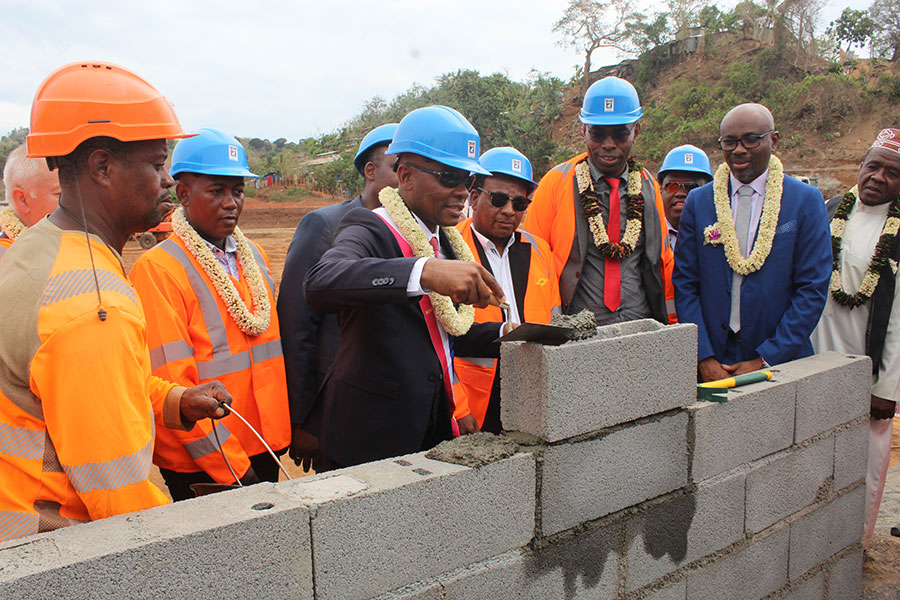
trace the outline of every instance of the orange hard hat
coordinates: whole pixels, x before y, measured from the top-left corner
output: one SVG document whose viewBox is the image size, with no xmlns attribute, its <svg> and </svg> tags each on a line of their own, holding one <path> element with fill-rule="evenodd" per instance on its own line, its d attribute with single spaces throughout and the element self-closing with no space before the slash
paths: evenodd
<svg viewBox="0 0 900 600">
<path fill-rule="evenodd" d="M 90 62 L 78 62 L 66 65 L 56 70 L 45 79 L 36 92 L 31 113 L 30 133 L 27 137 L 28 157 L 56 157 L 68 155 L 87 139 L 101 136 L 110 137 L 124 142 L 159 139 L 169 139 L 191 137 L 182 130 L 170 101 L 145 80 L 130 70 L 110 63 Z"/>
</svg>

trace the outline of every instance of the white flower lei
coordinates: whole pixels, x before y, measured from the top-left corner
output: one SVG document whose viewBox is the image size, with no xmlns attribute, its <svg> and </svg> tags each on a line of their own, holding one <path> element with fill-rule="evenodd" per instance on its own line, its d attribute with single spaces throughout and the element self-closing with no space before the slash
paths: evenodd
<svg viewBox="0 0 900 600">
<path fill-rule="evenodd" d="M 243 273 L 247 280 L 256 314 L 250 312 L 224 268 L 215 257 L 211 250 L 184 216 L 184 209 L 180 207 L 172 215 L 173 232 L 180 238 L 210 279 L 236 325 L 247 335 L 256 336 L 267 330 L 270 324 L 271 310 L 267 287 L 263 279 L 261 271 L 253 256 L 249 243 L 238 227 L 232 233 L 237 245 L 237 256 Z"/>
<path fill-rule="evenodd" d="M 629 250 L 622 252 L 622 256 L 611 256 L 611 258 L 625 258 L 636 246 L 640 235 L 642 224 L 642 217 L 627 218 L 625 231 L 618 245 L 623 247 L 627 246 Z M 598 249 L 603 250 L 609 247 L 610 241 L 606 227 L 603 222 L 602 214 L 598 213 L 587 217 L 590 229 L 593 235 L 595 245 Z M 593 190 L 593 179 L 586 159 L 576 165 L 575 171 L 580 196 L 588 189 Z M 627 180 L 626 196 L 637 196 L 641 194 L 642 188 L 641 169 L 631 164 Z"/>
<path fill-rule="evenodd" d="M 771 250 L 779 217 L 784 175 L 782 162 L 773 155 L 769 160 L 765 194 L 762 213 L 758 227 L 758 234 L 751 253 L 747 258 L 742 258 L 736 234 L 728 189 L 728 184 L 730 169 L 726 163 L 721 164 L 715 174 L 713 186 L 717 221 L 716 226 L 721 235 L 728 264 L 734 272 L 745 276 L 758 270 L 763 266 Z"/>
<path fill-rule="evenodd" d="M 434 250 L 421 228 L 395 188 L 385 187 L 379 194 L 379 199 L 401 234 L 410 245 L 416 257 L 435 257 Z M 429 295 L 437 318 L 448 335 L 459 336 L 465 334 L 470 328 L 474 320 L 474 306 L 467 304 L 460 304 L 457 310 L 450 298 L 432 291 Z M 458 259 L 474 263 L 474 258 L 469 247 L 458 231 L 452 227 L 442 227 L 443 231 L 448 238 Z"/>
<path fill-rule="evenodd" d="M 9 207 L 0 208 L 0 227 L 9 239 L 14 240 L 27 228 L 15 214 L 13 210 Z"/>
</svg>

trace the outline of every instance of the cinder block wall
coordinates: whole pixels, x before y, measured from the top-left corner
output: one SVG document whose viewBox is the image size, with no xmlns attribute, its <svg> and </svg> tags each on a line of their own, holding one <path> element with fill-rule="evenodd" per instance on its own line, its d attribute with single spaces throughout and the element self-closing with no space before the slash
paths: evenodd
<svg viewBox="0 0 900 600">
<path fill-rule="evenodd" d="M 846 600 L 860 595 L 870 359 L 828 354 L 778 366 L 776 380 L 729 391 L 726 404 L 695 401 L 696 329 L 688 324 L 665 327 L 649 320 L 601 328 L 598 338 L 551 348 L 521 343 L 503 345 L 503 424 L 512 434 L 482 440 L 471 456 L 507 455 L 475 469 L 414 454 L 288 482 L 260 485 L 7 542 L 0 546 L 0 599 L 85 598 L 231 598 L 347 600 L 530 599 L 679 599 L 776 598 Z M 509 439 L 518 443 L 518 451 L 508 452 Z"/>
</svg>

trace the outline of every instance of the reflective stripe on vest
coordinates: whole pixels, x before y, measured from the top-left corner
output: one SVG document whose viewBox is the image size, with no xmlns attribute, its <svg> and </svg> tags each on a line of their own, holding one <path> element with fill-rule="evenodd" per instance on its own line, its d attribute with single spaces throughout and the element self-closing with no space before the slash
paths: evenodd
<svg viewBox="0 0 900 600">
<path fill-rule="evenodd" d="M 216 442 L 216 433 L 219 440 L 222 444 L 232 435 L 230 431 L 222 422 L 217 422 L 214 431 L 210 431 L 205 437 L 183 444 L 185 449 L 192 459 L 197 460 L 218 451 L 219 447 Z"/>
<path fill-rule="evenodd" d="M 666 306 L 666 310 L 667 314 L 674 314 L 676 311 L 675 303 L 674 299 L 666 299 L 665 304 Z"/>
<path fill-rule="evenodd" d="M 4 511 L 0 510 L 0 541 L 7 540 L 32 534 L 38 532 L 40 516 L 36 513 L 25 513 L 13 511 Z"/>
<path fill-rule="evenodd" d="M 176 340 L 150 350 L 151 370 L 154 370 L 162 366 L 175 361 L 193 357 L 193 348 L 188 345 L 184 340 Z"/>
<path fill-rule="evenodd" d="M 63 464 L 63 469 L 75 489 L 78 493 L 87 493 L 97 490 L 113 490 L 146 480 L 149 476 L 153 450 L 153 440 L 135 453 L 107 461 L 70 466 Z"/>
<path fill-rule="evenodd" d="M 197 361 L 198 377 L 202 380 L 213 379 L 249 368 L 252 364 L 283 355 L 280 339 L 271 341 L 254 346 L 250 350 L 232 354 L 228 342 L 225 324 L 212 291 L 205 283 L 201 275 L 182 247 L 171 240 L 166 240 L 158 246 L 167 252 L 181 264 L 199 304 L 213 350 L 213 359 L 208 361 Z M 274 284 L 262 256 L 253 244 L 250 244 L 255 259 L 265 279 L 270 291 L 274 291 Z M 161 356 L 166 362 L 177 359 L 169 357 L 166 351 L 168 343 L 151 351 L 151 359 Z M 183 347 L 172 346 L 174 356 L 185 358 L 178 353 L 185 351 Z M 161 366 L 153 362 L 153 368 Z"/>
<path fill-rule="evenodd" d="M 44 439 L 45 435 L 43 431 L 16 427 L 0 423 L 0 454 L 32 460 L 38 460 L 42 458 L 44 453 Z"/>
</svg>

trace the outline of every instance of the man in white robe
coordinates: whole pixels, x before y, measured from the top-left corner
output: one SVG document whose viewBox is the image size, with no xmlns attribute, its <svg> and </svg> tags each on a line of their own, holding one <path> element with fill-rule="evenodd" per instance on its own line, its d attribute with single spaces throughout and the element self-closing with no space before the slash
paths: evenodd
<svg viewBox="0 0 900 600">
<path fill-rule="evenodd" d="M 900 310 L 897 260 L 900 253 L 900 239 L 890 239 L 882 257 L 877 285 L 862 287 L 866 272 L 875 257 L 876 245 L 883 233 L 895 238 L 900 219 L 892 218 L 900 214 L 900 129 L 884 129 L 865 155 L 855 187 L 848 194 L 828 200 L 829 212 L 832 217 L 832 235 L 841 238 L 838 265 L 840 272 L 835 274 L 822 317 L 811 338 L 816 352 L 834 351 L 847 354 L 866 354 L 873 358 L 865 526 L 863 544 L 867 547 L 872 536 L 890 459 L 892 428 L 900 378 Z M 841 220 L 849 207 L 841 236 Z"/>
</svg>

